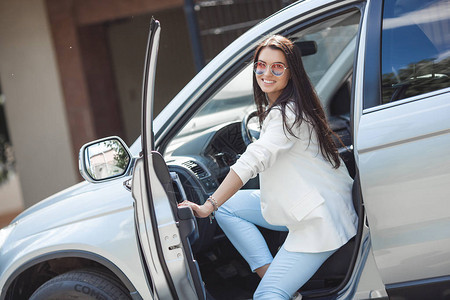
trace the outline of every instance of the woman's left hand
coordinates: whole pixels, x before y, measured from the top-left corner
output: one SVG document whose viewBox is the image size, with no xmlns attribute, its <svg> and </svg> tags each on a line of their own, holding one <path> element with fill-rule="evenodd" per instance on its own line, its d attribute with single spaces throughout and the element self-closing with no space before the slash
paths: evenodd
<svg viewBox="0 0 450 300">
<path fill-rule="evenodd" d="M 212 213 L 213 209 L 212 205 L 199 205 L 195 203 L 191 202 L 187 200 L 185 200 L 177 205 L 179 206 L 177 207 L 186 206 L 191 207 L 196 217 L 203 218 L 207 217 Z M 210 202 L 205 202 L 208 203 Z"/>
</svg>

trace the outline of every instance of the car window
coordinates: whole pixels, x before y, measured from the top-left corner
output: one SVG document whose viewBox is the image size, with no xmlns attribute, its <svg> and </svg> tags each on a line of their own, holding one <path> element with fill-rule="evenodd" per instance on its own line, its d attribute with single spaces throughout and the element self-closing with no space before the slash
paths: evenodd
<svg viewBox="0 0 450 300">
<path fill-rule="evenodd" d="M 382 100 L 383 104 L 449 87 L 450 83 L 450 2 L 446 0 L 385 0 L 383 14 L 381 59 L 382 57 Z"/>
<path fill-rule="evenodd" d="M 327 112 L 331 102 L 335 101 L 340 88 L 348 82 L 348 77 L 353 67 L 353 61 L 360 14 L 359 10 L 354 10 L 329 18 L 293 33 L 289 37 L 299 46 L 315 44 L 317 49 L 310 51 L 302 57 L 305 68 Z M 257 109 L 253 100 L 252 78 L 253 74 L 251 61 L 247 66 L 241 70 L 209 99 L 204 104 L 191 118 L 166 147 L 165 155 L 169 155 L 180 146 L 211 129 L 231 122 L 240 122 L 249 113 Z M 338 99 L 346 107 L 340 111 L 349 112 L 350 108 L 350 94 L 346 99 Z"/>
<path fill-rule="evenodd" d="M 247 107 L 253 103 L 252 88 L 252 69 L 250 65 L 239 73 L 219 91 L 200 109 L 193 119 L 191 119 L 190 123 L 198 123 L 198 118 L 204 116 L 233 111 L 237 109 L 245 111 Z M 242 114 L 233 115 L 227 113 L 228 117 L 225 117 L 224 121 L 232 121 L 236 120 L 240 117 L 243 117 Z M 210 123 L 209 125 L 204 125 L 207 127 L 197 128 L 200 130 L 204 130 L 217 124 Z"/>
<path fill-rule="evenodd" d="M 204 133 L 208 130 L 216 126 L 233 122 L 241 121 L 245 115 L 249 113 L 255 109 L 253 100 L 252 79 L 252 66 L 248 65 L 229 81 L 219 90 L 201 107 L 178 133 L 168 145 L 165 154 L 169 155 L 181 145 Z"/>
<path fill-rule="evenodd" d="M 304 41 L 314 41 L 317 46 L 317 52 L 313 54 L 302 57 L 303 63 L 310 79 L 314 86 L 318 84 L 325 74 L 336 61 L 356 35 L 358 30 L 358 26 L 360 15 L 359 11 L 354 11 L 332 18 L 303 30 L 291 37 L 298 44 Z"/>
<path fill-rule="evenodd" d="M 344 83 L 349 80 L 353 67 L 357 36 L 360 19 L 360 10 L 353 10 L 346 13 L 330 18 L 300 31 L 294 34 L 290 37 L 299 45 L 303 42 L 308 41 L 312 41 L 316 43 L 317 47 L 317 52 L 301 57 L 306 71 L 317 92 L 328 117 L 337 114 L 342 114 L 349 113 L 350 109 L 350 91 L 347 93 L 342 93 L 343 89 L 351 88 Z"/>
</svg>

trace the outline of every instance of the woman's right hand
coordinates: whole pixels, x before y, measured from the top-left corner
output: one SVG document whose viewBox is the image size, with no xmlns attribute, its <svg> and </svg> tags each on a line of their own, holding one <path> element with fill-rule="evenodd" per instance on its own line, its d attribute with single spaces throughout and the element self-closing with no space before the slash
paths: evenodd
<svg viewBox="0 0 450 300">
<path fill-rule="evenodd" d="M 213 211 L 214 209 L 212 205 L 209 201 L 206 201 L 205 204 L 201 205 L 191 202 L 187 200 L 184 200 L 184 201 L 178 204 L 178 207 L 186 206 L 191 207 L 195 216 L 201 218 L 205 218 L 209 216 Z"/>
</svg>

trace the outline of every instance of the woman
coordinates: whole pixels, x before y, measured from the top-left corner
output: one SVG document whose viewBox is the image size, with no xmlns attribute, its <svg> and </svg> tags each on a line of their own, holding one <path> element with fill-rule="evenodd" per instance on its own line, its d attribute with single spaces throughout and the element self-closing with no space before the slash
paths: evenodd
<svg viewBox="0 0 450 300">
<path fill-rule="evenodd" d="M 179 205 L 190 206 L 197 217 L 207 217 L 216 210 L 216 219 L 226 235 L 252 268 L 262 279 L 254 295 L 254 299 L 289 299 L 316 271 L 329 256 L 356 234 L 357 217 L 351 199 L 352 180 L 340 158 L 331 137 L 333 133 L 328 126 L 323 109 L 302 65 L 300 50 L 287 38 L 276 35 L 264 40 L 256 49 L 254 57 L 254 95 L 261 126 L 260 138 L 249 146 L 245 152 L 234 165 L 218 189 L 201 205 L 186 201 Z M 255 225 L 279 231 L 289 231 L 286 241 L 273 259 L 264 239 Z M 260 190 L 244 190 L 237 192 L 246 182 L 260 173 Z"/>
</svg>

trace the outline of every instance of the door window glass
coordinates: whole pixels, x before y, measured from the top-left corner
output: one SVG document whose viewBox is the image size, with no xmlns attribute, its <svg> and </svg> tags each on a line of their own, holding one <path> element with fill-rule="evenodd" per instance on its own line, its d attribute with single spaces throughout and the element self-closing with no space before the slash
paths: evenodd
<svg viewBox="0 0 450 300">
<path fill-rule="evenodd" d="M 382 32 L 382 102 L 386 103 L 449 87 L 450 83 L 450 1 L 446 0 L 384 0 Z"/>
<path fill-rule="evenodd" d="M 357 36 L 360 19 L 360 10 L 353 10 L 351 11 L 328 19 L 307 28 L 295 34 L 291 37 L 302 51 L 302 60 L 306 71 L 321 101 L 328 118 L 335 116 L 348 114 L 350 111 L 351 90 L 350 81 L 353 67 Z M 309 42 L 315 42 L 317 51 L 308 53 L 308 49 L 303 49 L 303 45 Z"/>
<path fill-rule="evenodd" d="M 325 74 L 337 61 L 344 53 L 345 50 L 355 38 L 357 33 L 360 16 L 360 11 L 354 11 L 332 18 L 310 27 L 294 35 L 291 39 L 295 40 L 302 50 L 301 43 L 305 41 L 314 41 L 317 46 L 317 52 L 302 57 L 303 64 L 310 79 L 314 86 L 318 84 Z M 354 47 L 351 49 L 352 63 L 353 59 Z"/>
</svg>

